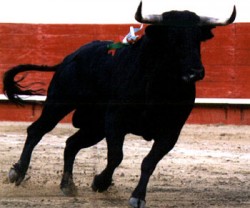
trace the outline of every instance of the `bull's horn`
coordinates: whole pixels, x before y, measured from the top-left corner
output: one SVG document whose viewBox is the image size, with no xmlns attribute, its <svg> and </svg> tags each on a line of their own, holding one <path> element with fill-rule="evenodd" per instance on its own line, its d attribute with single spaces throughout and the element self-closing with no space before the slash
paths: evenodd
<svg viewBox="0 0 250 208">
<path fill-rule="evenodd" d="M 218 19 L 209 17 L 200 17 L 200 23 L 199 23 L 201 26 L 204 25 L 219 26 L 222 26 L 227 25 L 233 23 L 236 17 L 236 8 L 234 5 L 233 11 L 229 19 L 228 19 L 224 22 L 220 22 Z"/>
<path fill-rule="evenodd" d="M 135 15 L 135 19 L 139 22 L 141 23 L 152 24 L 159 24 L 163 23 L 163 16 L 161 15 L 148 15 L 144 17 L 142 15 L 142 1 L 141 1 L 138 7 Z M 220 22 L 218 19 L 210 17 L 200 17 L 200 20 L 199 25 L 201 26 L 205 25 L 216 26 L 222 26 L 227 25 L 233 23 L 236 17 L 236 8 L 234 5 L 233 11 L 229 19 L 228 19 L 224 22 Z"/>
<path fill-rule="evenodd" d="M 142 15 L 142 1 L 141 1 L 137 9 L 135 16 L 135 18 L 138 22 L 142 23 L 151 24 L 155 24 L 160 23 L 164 20 L 163 19 L 162 15 L 148 15 L 144 17 Z"/>
</svg>

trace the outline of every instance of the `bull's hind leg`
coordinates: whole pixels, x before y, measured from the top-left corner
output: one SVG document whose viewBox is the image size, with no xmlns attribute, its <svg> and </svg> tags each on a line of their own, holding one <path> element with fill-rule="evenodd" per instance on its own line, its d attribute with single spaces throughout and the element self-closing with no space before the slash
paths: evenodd
<svg viewBox="0 0 250 208">
<path fill-rule="evenodd" d="M 66 147 L 64 153 L 64 171 L 60 186 L 61 189 L 63 193 L 67 196 L 72 196 L 76 195 L 76 188 L 73 181 L 73 166 L 75 158 L 80 149 L 89 147 L 94 145 L 100 141 L 104 138 L 104 132 L 98 129 L 87 129 L 87 127 L 85 131 L 81 129 L 69 138 L 66 143 Z"/>
<path fill-rule="evenodd" d="M 11 183 L 15 183 L 17 186 L 20 185 L 24 178 L 30 163 L 32 152 L 34 148 L 39 142 L 46 133 L 52 130 L 59 121 L 73 109 L 65 105 L 60 105 L 46 104 L 46 102 L 42 112 L 42 113 L 39 119 L 32 124 L 32 125 L 28 127 L 27 132 L 27 138 L 21 155 L 19 161 L 15 164 L 13 166 L 10 170 L 9 175 L 9 179 Z"/>
</svg>

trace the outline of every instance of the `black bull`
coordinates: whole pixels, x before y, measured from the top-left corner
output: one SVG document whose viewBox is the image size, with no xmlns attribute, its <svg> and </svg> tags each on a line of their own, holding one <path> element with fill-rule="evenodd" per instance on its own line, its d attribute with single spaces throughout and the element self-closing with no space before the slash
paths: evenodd
<svg viewBox="0 0 250 208">
<path fill-rule="evenodd" d="M 4 91 L 10 100 L 17 103 L 23 102 L 18 95 L 31 95 L 37 92 L 22 88 L 19 81 L 15 81 L 14 77 L 20 72 L 33 70 L 42 71 L 56 71 L 49 87 L 48 93 L 41 116 L 27 130 L 28 136 L 20 159 L 11 169 L 9 175 L 10 181 L 18 185 L 23 181 L 30 162 L 32 151 L 46 133 L 53 129 L 64 116 L 74 110 L 73 123 L 79 130 L 67 140 L 64 155 L 64 171 L 61 183 L 61 190 L 68 195 L 74 194 L 75 190 L 72 174 L 74 160 L 80 149 L 89 147 L 106 138 L 108 153 L 107 166 L 99 175 L 95 176 L 92 186 L 93 191 L 106 191 L 111 184 L 113 172 L 123 159 L 122 147 L 126 133 L 132 133 L 143 136 L 147 140 L 153 139 L 154 143 L 150 152 L 144 159 L 141 166 L 141 176 L 138 184 L 132 194 L 130 201 L 131 207 L 145 207 L 146 189 L 149 179 L 159 161 L 174 147 L 181 130 L 193 107 L 195 98 L 195 81 L 203 78 L 204 73 L 200 55 L 200 43 L 213 37 L 211 29 L 218 25 L 225 25 L 233 22 L 236 14 L 235 10 L 230 18 L 224 24 L 220 23 L 212 24 L 210 18 L 205 20 L 211 24 L 202 24 L 201 18 L 195 14 L 187 11 L 179 12 L 175 11 L 167 12 L 162 15 L 153 15 L 143 18 L 141 14 L 141 3 L 136 14 L 136 19 L 141 22 L 154 24 L 147 27 L 144 36 L 136 43 L 117 50 L 114 56 L 108 54 L 108 46 L 112 43 L 105 41 L 95 41 L 84 46 L 65 58 L 62 63 L 52 67 L 31 65 L 20 65 L 6 72 L 4 78 Z"/>
</svg>

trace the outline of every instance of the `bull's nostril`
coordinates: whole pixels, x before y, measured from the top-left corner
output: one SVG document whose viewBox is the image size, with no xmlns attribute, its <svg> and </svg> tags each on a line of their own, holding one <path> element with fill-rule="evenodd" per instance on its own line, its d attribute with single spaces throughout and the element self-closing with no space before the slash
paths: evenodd
<svg viewBox="0 0 250 208">
<path fill-rule="evenodd" d="M 191 82 L 190 81 L 190 77 L 188 75 L 184 75 L 183 77 L 182 75 L 182 80 L 187 83 Z"/>
<path fill-rule="evenodd" d="M 191 70 L 184 75 L 182 76 L 182 80 L 187 83 L 192 82 L 193 82 L 203 79 L 205 75 L 205 71 L 204 68 L 200 68 L 198 69 L 192 68 Z"/>
</svg>

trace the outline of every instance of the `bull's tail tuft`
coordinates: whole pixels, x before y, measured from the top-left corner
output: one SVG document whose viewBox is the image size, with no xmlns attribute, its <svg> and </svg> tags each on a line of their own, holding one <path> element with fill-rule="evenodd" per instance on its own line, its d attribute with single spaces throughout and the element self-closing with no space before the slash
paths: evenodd
<svg viewBox="0 0 250 208">
<path fill-rule="evenodd" d="M 52 71 L 56 71 L 57 66 L 51 66 L 53 67 L 47 66 L 42 66 L 27 64 L 29 65 L 19 65 L 15 67 L 12 68 L 6 72 L 5 73 L 3 77 L 3 91 L 10 101 L 16 104 L 22 105 L 21 104 L 25 103 L 25 101 L 19 96 L 22 95 L 41 95 L 42 89 L 37 90 L 33 90 L 29 88 L 36 83 L 32 83 L 28 86 L 23 86 L 19 83 L 24 79 L 25 79 L 25 76 L 24 76 L 18 80 L 15 80 L 15 76 L 19 73 L 27 71 L 42 71 L 47 72 Z"/>
</svg>

